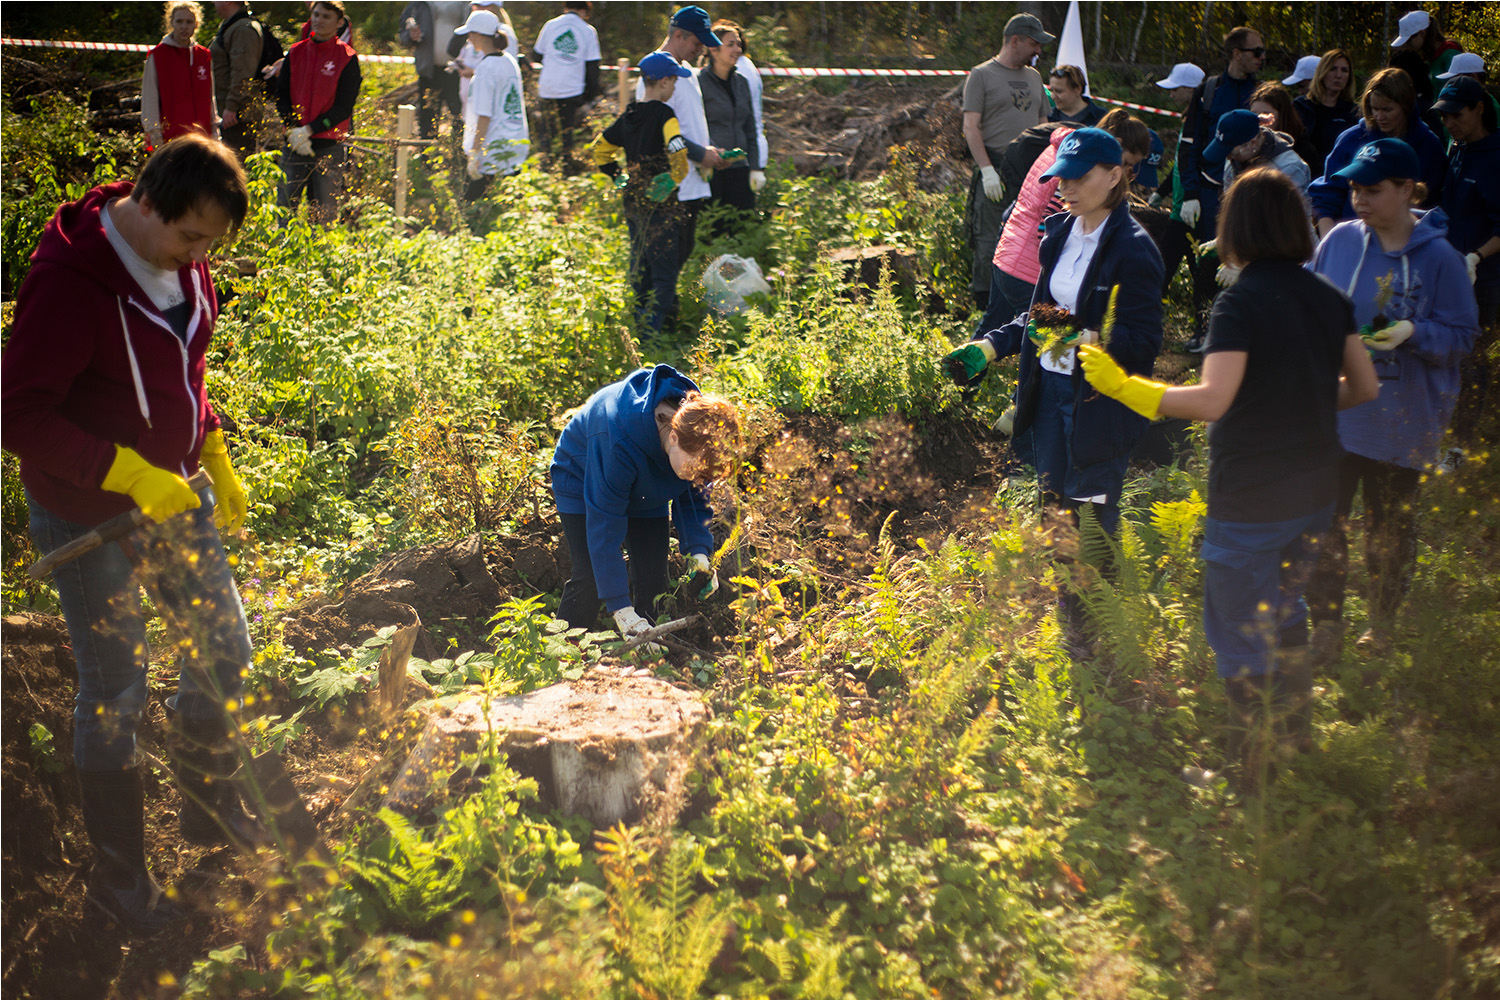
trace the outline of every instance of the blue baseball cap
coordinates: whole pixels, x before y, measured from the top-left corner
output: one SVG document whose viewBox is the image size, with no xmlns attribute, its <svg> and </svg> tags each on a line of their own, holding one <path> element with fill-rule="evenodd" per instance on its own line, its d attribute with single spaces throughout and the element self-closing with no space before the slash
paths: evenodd
<svg viewBox="0 0 1500 1000">
<path fill-rule="evenodd" d="M 1386 179 L 1421 179 L 1421 170 L 1417 156 L 1412 147 L 1400 139 L 1383 138 L 1369 143 L 1359 149 L 1349 165 L 1338 171 L 1334 175 L 1364 186 L 1372 186 Z"/>
<path fill-rule="evenodd" d="M 1091 127 L 1074 130 L 1059 144 L 1057 159 L 1042 175 L 1042 179 L 1057 177 L 1068 179 L 1076 179 L 1083 176 L 1096 165 L 1112 166 L 1123 164 L 1123 153 L 1121 145 L 1113 135 L 1101 129 Z"/>
<path fill-rule="evenodd" d="M 642 76 L 649 80 L 657 80 L 672 77 L 689 77 L 692 73 L 668 53 L 660 51 L 655 51 L 641 59 L 638 68 Z"/>
<path fill-rule="evenodd" d="M 1474 105 L 1484 102 L 1487 95 L 1485 89 L 1477 80 L 1467 77 L 1454 77 L 1445 83 L 1436 101 L 1432 107 L 1439 112 L 1458 113 Z"/>
<path fill-rule="evenodd" d="M 1261 129 L 1261 122 L 1255 113 L 1244 109 L 1236 109 L 1221 116 L 1216 126 L 1214 137 L 1204 149 L 1203 158 L 1206 162 L 1216 163 L 1224 161 L 1231 151 L 1236 147 L 1251 140 Z"/>
<path fill-rule="evenodd" d="M 719 38 L 710 31 L 711 21 L 708 14 L 703 8 L 696 6 L 688 6 L 679 9 L 672 17 L 670 23 L 671 27 L 691 32 L 707 47 L 717 47 L 721 44 Z"/>
</svg>

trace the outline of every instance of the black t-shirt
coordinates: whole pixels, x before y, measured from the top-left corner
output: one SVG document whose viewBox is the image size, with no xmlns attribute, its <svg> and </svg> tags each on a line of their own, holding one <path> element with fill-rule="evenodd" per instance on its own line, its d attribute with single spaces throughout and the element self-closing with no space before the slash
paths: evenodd
<svg viewBox="0 0 1500 1000">
<path fill-rule="evenodd" d="M 671 169 L 669 154 L 683 142 L 677 126 L 666 130 L 667 122 L 676 120 L 675 112 L 666 103 L 659 101 L 635 101 L 602 134 L 605 141 L 624 150 L 629 170 L 629 178 L 624 191 L 624 203 L 627 213 L 635 217 L 647 216 L 665 219 L 674 218 L 681 213 L 676 190 L 663 203 L 648 199 L 647 192 L 654 177 Z M 671 141 L 665 137 L 668 130 L 675 135 Z"/>
<path fill-rule="evenodd" d="M 1312 513 L 1335 499 L 1341 449 L 1336 418 L 1338 386 L 1346 337 L 1356 331 L 1351 301 L 1327 281 L 1292 262 L 1259 262 L 1246 267 L 1237 283 L 1217 296 L 1211 316 L 1205 352 L 1242 351 L 1248 354 L 1243 382 L 1225 415 L 1210 426 L 1209 515 L 1218 520 L 1253 523 L 1284 521 Z"/>
</svg>

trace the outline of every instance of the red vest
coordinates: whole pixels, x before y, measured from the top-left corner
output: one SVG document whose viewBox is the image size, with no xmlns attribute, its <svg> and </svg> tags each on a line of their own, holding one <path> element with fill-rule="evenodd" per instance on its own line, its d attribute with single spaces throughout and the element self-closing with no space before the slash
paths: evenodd
<svg viewBox="0 0 1500 1000">
<path fill-rule="evenodd" d="M 291 99 L 300 124 L 306 125 L 323 116 L 332 106 L 336 97 L 340 77 L 344 69 L 356 54 L 354 48 L 335 38 L 321 44 L 309 38 L 293 45 L 287 54 Z M 341 140 L 348 135 L 352 126 L 348 118 L 328 130 L 314 133 L 312 137 Z"/>
<path fill-rule="evenodd" d="M 162 42 L 150 51 L 156 76 L 164 142 L 180 135 L 196 131 L 206 135 L 212 134 L 213 121 L 212 110 L 213 86 L 210 51 L 204 46 L 195 44 L 189 49 Z"/>
</svg>

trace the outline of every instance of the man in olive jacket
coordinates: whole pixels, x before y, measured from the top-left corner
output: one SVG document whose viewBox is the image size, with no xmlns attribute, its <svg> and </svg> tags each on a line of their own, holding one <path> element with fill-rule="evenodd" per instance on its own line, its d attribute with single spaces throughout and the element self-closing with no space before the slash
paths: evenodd
<svg viewBox="0 0 1500 1000">
<path fill-rule="evenodd" d="M 241 158 L 258 151 L 257 132 L 261 120 L 265 97 L 258 70 L 262 49 L 264 28 L 250 16 L 246 3 L 229 0 L 219 0 L 213 5 L 222 22 L 209 47 L 211 52 L 216 105 L 221 113 L 221 139 L 238 153 Z"/>
</svg>

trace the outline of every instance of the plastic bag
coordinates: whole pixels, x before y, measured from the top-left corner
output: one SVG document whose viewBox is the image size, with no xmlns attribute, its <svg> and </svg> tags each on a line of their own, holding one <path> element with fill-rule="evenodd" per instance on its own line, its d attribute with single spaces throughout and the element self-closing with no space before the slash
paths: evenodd
<svg viewBox="0 0 1500 1000">
<path fill-rule="evenodd" d="M 769 294 L 772 290 L 758 265 L 753 259 L 726 254 L 715 258 L 706 268 L 702 277 L 705 302 L 721 315 L 739 314 L 747 307 L 747 297 L 756 294 Z"/>
</svg>

